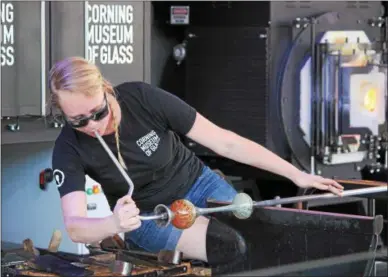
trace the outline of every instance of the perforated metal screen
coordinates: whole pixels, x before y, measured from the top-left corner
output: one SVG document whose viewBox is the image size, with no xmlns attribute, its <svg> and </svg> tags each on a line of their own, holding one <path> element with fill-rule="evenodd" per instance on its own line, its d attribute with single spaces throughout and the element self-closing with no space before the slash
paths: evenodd
<svg viewBox="0 0 388 277">
<path fill-rule="evenodd" d="M 186 101 L 196 108 L 199 112 L 212 121 L 222 127 L 233 131 L 243 136 L 260 143 L 264 143 L 267 130 L 266 123 L 267 102 L 266 55 L 266 30 L 257 26 L 249 27 L 245 26 L 233 27 L 228 26 L 222 27 L 201 27 L 190 27 L 190 33 L 194 34 L 194 38 L 190 39 L 187 50 L 186 71 Z"/>
</svg>

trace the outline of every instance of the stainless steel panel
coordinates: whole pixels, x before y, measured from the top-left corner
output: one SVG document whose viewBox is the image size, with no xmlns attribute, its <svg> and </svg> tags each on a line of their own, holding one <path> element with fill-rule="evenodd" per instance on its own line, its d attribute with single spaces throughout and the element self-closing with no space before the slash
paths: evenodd
<svg viewBox="0 0 388 277">
<path fill-rule="evenodd" d="M 45 73 L 45 60 L 42 56 L 45 52 L 46 48 L 45 33 L 45 5 L 38 1 L 29 2 L 25 1 L 1 1 L 1 8 L 1 94 L 2 116 L 35 115 L 40 115 L 44 114 L 45 88 L 46 86 L 41 83 L 45 81 L 44 76 Z"/>
<path fill-rule="evenodd" d="M 80 56 L 85 57 L 84 44 L 84 1 L 53 1 L 50 3 L 51 23 L 50 39 L 51 45 L 51 64 L 66 57 L 73 56 Z"/>
</svg>

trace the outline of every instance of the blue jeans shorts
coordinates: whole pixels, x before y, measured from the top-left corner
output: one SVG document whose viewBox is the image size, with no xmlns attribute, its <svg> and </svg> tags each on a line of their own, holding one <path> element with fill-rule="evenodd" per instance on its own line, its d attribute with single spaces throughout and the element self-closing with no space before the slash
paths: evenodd
<svg viewBox="0 0 388 277">
<path fill-rule="evenodd" d="M 151 252 L 157 252 L 161 250 L 174 250 L 183 231 L 174 227 L 170 224 L 168 227 L 161 228 L 156 225 L 154 221 L 143 221 L 141 227 L 131 232 L 125 233 L 125 239 L 131 246 L 131 244 Z M 237 192 L 233 187 L 212 170 L 205 166 L 201 175 L 200 175 L 184 198 L 192 202 L 196 207 L 206 207 L 207 199 L 214 199 L 220 201 L 232 201 Z"/>
</svg>

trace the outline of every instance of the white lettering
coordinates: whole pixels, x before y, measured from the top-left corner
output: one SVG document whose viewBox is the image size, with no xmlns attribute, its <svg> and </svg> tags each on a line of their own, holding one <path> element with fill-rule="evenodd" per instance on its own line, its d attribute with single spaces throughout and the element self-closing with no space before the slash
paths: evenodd
<svg viewBox="0 0 388 277">
<path fill-rule="evenodd" d="M 97 61 L 101 64 L 107 64 L 111 65 L 120 64 L 132 64 L 134 59 L 133 52 L 134 35 L 133 26 L 133 5 L 119 5 L 93 4 L 87 6 L 88 14 L 87 22 L 89 23 L 88 30 L 88 35 L 87 39 L 88 43 L 88 54 L 89 60 L 95 63 Z"/>
<path fill-rule="evenodd" d="M 120 64 L 131 64 L 133 61 L 133 49 L 132 45 L 125 46 L 123 45 L 118 46 L 116 45 L 105 45 L 97 46 L 99 45 L 88 46 L 88 53 L 89 59 L 93 61 L 99 60 L 101 64 L 107 64 L 111 65 Z"/>
<path fill-rule="evenodd" d="M 15 57 L 14 48 L 11 46 L 6 46 L 8 47 L 2 46 L 1 47 L 1 66 L 10 66 L 14 65 L 14 55 Z"/>
<path fill-rule="evenodd" d="M 153 153 L 157 151 L 159 145 L 160 139 L 160 138 L 156 133 L 156 132 L 152 130 L 151 132 L 142 137 L 136 141 L 137 144 L 147 156 L 151 156 L 152 154 Z"/>
<path fill-rule="evenodd" d="M 133 44 L 133 25 L 91 25 L 89 29 L 88 38 L 88 42 L 93 45 L 98 44 Z"/>
<path fill-rule="evenodd" d="M 14 7 L 12 3 L 1 3 L 1 30 L 0 28 L 1 33 L 0 37 L 1 41 L 1 45 L 0 58 L 1 66 L 13 66 L 15 61 L 15 54 L 14 45 L 15 41 L 14 36 L 14 24 L 13 26 L 14 18 Z"/>
<path fill-rule="evenodd" d="M 8 23 L 13 23 L 14 19 L 14 8 L 12 3 L 1 3 L 1 24 Z"/>
<path fill-rule="evenodd" d="M 9 44 L 14 44 L 14 26 L 12 25 L 2 25 L 2 37 L 1 39 L 2 45 Z"/>
</svg>

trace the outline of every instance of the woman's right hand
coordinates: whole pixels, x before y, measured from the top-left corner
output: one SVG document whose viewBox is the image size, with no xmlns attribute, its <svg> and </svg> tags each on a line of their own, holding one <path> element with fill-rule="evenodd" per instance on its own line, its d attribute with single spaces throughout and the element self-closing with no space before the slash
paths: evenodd
<svg viewBox="0 0 388 277">
<path fill-rule="evenodd" d="M 129 232 L 138 229 L 141 225 L 141 221 L 139 215 L 140 212 L 135 203 L 129 195 L 126 195 L 118 200 L 114 209 L 113 213 L 113 217 L 115 222 L 116 228 L 119 231 L 116 233 Z"/>
</svg>

